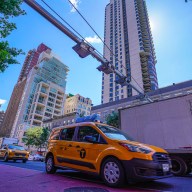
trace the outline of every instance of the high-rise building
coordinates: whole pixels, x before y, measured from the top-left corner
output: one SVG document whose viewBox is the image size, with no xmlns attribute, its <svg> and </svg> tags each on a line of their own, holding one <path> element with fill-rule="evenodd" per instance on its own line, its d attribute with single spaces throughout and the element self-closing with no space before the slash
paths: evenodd
<svg viewBox="0 0 192 192">
<path fill-rule="evenodd" d="M 65 102 L 65 108 L 64 106 L 65 112 L 64 110 L 65 115 L 68 114 L 74 113 L 78 113 L 80 115 L 86 115 L 84 116 L 90 115 L 92 103 L 92 100 L 90 98 L 86 98 L 78 94 L 74 95 L 69 94 Z"/>
<path fill-rule="evenodd" d="M 149 21 L 146 4 L 145 0 L 110 0 L 110 3 L 106 6 L 105 15 L 105 29 L 104 40 L 106 45 L 104 47 L 104 55 L 115 67 L 117 69 L 123 74 L 127 76 L 128 80 L 132 82 L 135 86 L 143 92 L 147 92 L 158 89 L 158 85 L 155 65 L 156 63 L 156 59 L 152 36 Z M 116 74 L 111 74 L 109 75 L 103 74 L 102 79 L 102 103 L 106 103 L 119 100 L 125 98 L 136 95 L 138 93 L 129 86 L 122 87 L 114 82 L 116 78 Z"/>
<path fill-rule="evenodd" d="M 29 127 L 36 126 L 42 126 L 42 121 L 51 118 L 55 118 L 64 114 L 65 91 L 66 85 L 66 80 L 67 74 L 69 70 L 67 66 L 62 63 L 52 52 L 45 51 L 41 53 L 38 60 L 38 64 L 33 67 L 28 75 L 26 80 L 26 84 L 21 98 L 18 109 L 11 132 L 11 137 L 22 137 L 21 131 L 24 134 L 25 129 Z"/>
<path fill-rule="evenodd" d="M 0 136 L 10 136 L 11 129 L 12 129 L 16 114 L 18 110 L 19 104 L 24 90 L 26 82 L 26 78 L 32 68 L 36 65 L 40 54 L 44 51 L 50 52 L 51 50 L 51 49 L 42 43 L 38 46 L 37 50 L 30 50 L 27 55 L 24 62 L 22 69 L 19 76 L 18 81 L 14 87 L 9 103 L 6 111 L 4 119 L 2 124 L 2 128 L 0 131 Z"/>
<path fill-rule="evenodd" d="M 45 45 L 46 44 L 41 43 L 38 47 L 37 50 L 35 49 L 29 51 L 26 57 L 21 71 L 19 76 L 18 81 L 20 81 L 29 74 L 30 70 L 36 65 L 40 54 L 44 51 L 49 51 L 50 53 L 51 49 L 50 48 Z"/>
</svg>

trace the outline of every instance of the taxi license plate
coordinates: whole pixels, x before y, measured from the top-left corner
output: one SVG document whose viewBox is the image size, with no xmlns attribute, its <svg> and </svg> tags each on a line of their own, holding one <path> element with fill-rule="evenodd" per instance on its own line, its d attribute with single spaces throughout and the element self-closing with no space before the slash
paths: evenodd
<svg viewBox="0 0 192 192">
<path fill-rule="evenodd" d="M 164 172 L 168 172 L 170 167 L 169 164 L 162 164 L 162 167 Z"/>
</svg>

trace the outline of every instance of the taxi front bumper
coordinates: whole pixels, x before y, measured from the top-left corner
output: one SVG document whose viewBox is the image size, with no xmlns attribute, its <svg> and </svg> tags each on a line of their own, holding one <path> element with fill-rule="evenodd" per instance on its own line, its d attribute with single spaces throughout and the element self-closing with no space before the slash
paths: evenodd
<svg viewBox="0 0 192 192">
<path fill-rule="evenodd" d="M 23 160 L 28 159 L 28 155 L 24 154 L 20 155 L 11 154 L 8 156 L 8 160 Z"/>
<path fill-rule="evenodd" d="M 172 176 L 171 169 L 171 163 L 168 161 L 163 163 L 152 161 L 154 160 L 147 160 L 135 159 L 131 159 L 133 160 L 125 161 L 127 160 L 122 161 L 124 169 L 125 169 L 126 176 L 128 181 L 132 180 L 135 181 L 147 181 L 153 180 L 160 179 Z M 170 167 L 168 170 L 163 170 L 163 164 Z"/>
</svg>

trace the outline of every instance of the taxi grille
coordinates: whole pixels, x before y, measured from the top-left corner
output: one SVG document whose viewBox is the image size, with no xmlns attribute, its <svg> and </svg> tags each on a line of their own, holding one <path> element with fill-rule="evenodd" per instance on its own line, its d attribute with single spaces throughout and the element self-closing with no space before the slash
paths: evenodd
<svg viewBox="0 0 192 192">
<path fill-rule="evenodd" d="M 25 156 L 27 154 L 19 153 L 15 153 L 15 156 Z"/>
<path fill-rule="evenodd" d="M 169 162 L 170 160 L 169 155 L 165 153 L 155 153 L 153 156 L 153 160 L 156 162 L 164 163 L 165 162 Z"/>
</svg>

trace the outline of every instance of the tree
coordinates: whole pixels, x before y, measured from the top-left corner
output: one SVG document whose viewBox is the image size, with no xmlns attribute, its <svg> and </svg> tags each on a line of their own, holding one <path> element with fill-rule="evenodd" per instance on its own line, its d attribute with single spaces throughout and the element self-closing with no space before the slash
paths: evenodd
<svg viewBox="0 0 192 192">
<path fill-rule="evenodd" d="M 42 147 L 46 147 L 48 138 L 50 132 L 48 128 L 38 127 L 31 127 L 33 128 L 29 128 L 26 132 L 25 135 L 22 140 L 23 140 L 23 141 L 28 147 L 33 146 L 37 147 L 37 149 L 40 149 L 40 152 Z"/>
<path fill-rule="evenodd" d="M 26 14 L 24 10 L 21 9 L 20 6 L 22 2 L 22 0 L 2 0 L 0 3 L 0 38 L 6 38 L 13 30 L 17 28 L 15 23 L 11 22 L 10 23 L 10 18 L 12 18 L 17 17 L 17 16 Z M 6 41 L 1 41 L 0 44 L 0 72 L 4 72 L 6 68 L 7 68 L 9 64 L 16 64 L 20 63 L 15 59 L 16 56 L 20 54 L 24 54 L 22 50 L 21 49 L 13 48 L 10 47 L 8 42 Z"/>
<path fill-rule="evenodd" d="M 116 112 L 112 112 L 111 114 L 107 115 L 106 119 L 106 123 L 109 125 L 119 128 L 119 114 Z"/>
</svg>

